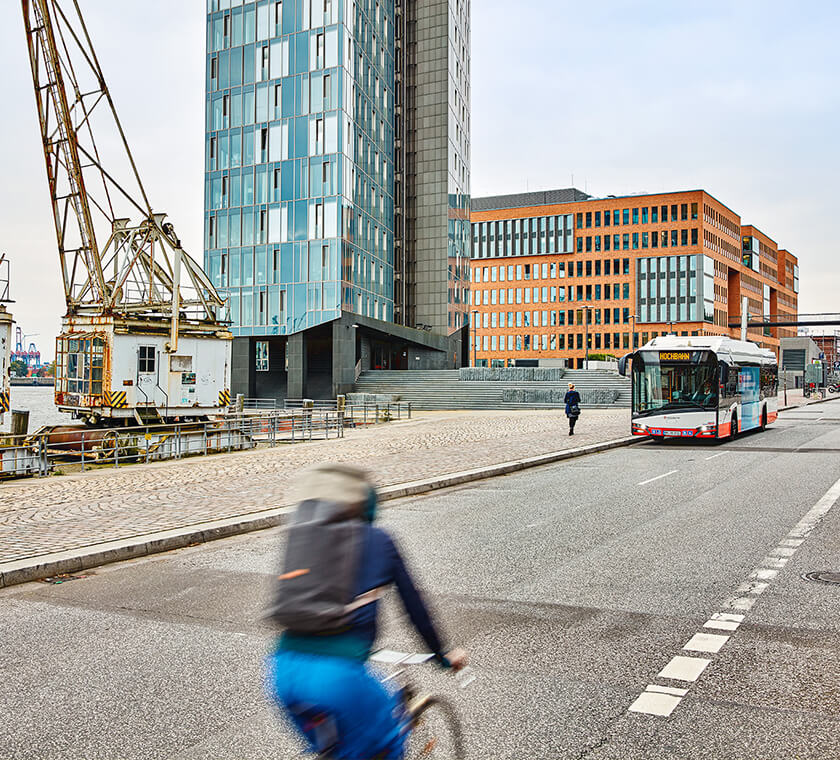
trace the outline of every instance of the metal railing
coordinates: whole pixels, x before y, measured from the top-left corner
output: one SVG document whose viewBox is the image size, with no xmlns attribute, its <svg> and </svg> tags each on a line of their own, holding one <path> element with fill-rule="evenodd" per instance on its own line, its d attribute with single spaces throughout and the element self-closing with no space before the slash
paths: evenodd
<svg viewBox="0 0 840 760">
<path fill-rule="evenodd" d="M 26 436 L 0 436 L 0 478 L 35 476 L 43 477 L 59 469 L 85 471 L 92 468 L 113 467 L 253 449 L 259 446 L 272 447 L 283 444 L 344 438 L 345 415 L 339 411 L 303 409 L 269 412 L 262 414 L 231 414 L 211 421 L 99 429 L 63 426 L 52 426 Z"/>
<path fill-rule="evenodd" d="M 284 403 L 286 411 L 305 409 L 307 404 L 312 405 L 307 407 L 316 410 L 327 410 L 339 412 L 343 410 L 345 424 L 354 426 L 359 425 L 377 424 L 402 419 L 411 419 L 412 409 L 410 402 L 346 402 L 342 403 L 338 400 L 286 399 Z"/>
<path fill-rule="evenodd" d="M 248 410 L 274 410 L 279 408 L 279 403 L 277 399 L 273 398 L 245 398 L 243 401 L 243 409 Z M 235 410 L 235 403 L 230 407 Z"/>
</svg>

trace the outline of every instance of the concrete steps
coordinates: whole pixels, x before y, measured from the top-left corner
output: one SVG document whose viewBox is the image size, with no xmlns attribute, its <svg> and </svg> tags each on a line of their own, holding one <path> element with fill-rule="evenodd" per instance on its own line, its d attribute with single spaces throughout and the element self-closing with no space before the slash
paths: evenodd
<svg viewBox="0 0 840 760">
<path fill-rule="evenodd" d="M 589 370 L 568 370 L 561 381 L 537 381 L 521 382 L 499 381 L 462 381 L 458 371 L 407 371 L 378 370 L 363 372 L 354 388 L 354 393 L 399 396 L 400 401 L 411 403 L 414 408 L 424 410 L 495 410 L 549 408 L 562 408 L 568 382 L 573 382 L 580 393 L 584 407 L 606 407 L 629 408 L 631 389 L 629 380 L 605 371 Z"/>
</svg>

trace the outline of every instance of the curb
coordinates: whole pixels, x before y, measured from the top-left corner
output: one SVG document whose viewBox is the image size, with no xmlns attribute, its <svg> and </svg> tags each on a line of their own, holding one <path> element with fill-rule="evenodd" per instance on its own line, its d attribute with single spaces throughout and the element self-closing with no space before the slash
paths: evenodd
<svg viewBox="0 0 840 760">
<path fill-rule="evenodd" d="M 831 401 L 840 400 L 840 396 L 834 396 L 805 402 L 804 404 L 796 405 L 791 405 L 779 408 L 779 412 L 797 409 L 801 409 L 808 406 L 830 402 Z"/>
<path fill-rule="evenodd" d="M 98 566 L 149 556 L 254 531 L 280 526 L 294 509 L 293 504 L 162 532 L 94 545 L 79 549 L 47 554 L 16 561 L 0 564 L 0 589 L 57 575 L 79 573 Z M 637 436 L 631 436 L 572 449 L 548 453 L 537 456 L 386 487 L 379 489 L 379 501 L 384 502 L 417 495 L 612 449 L 639 443 L 647 439 Z"/>
</svg>

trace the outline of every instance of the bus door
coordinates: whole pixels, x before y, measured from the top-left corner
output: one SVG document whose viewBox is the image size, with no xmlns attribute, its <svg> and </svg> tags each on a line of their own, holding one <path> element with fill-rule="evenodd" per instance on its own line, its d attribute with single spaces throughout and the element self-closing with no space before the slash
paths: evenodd
<svg viewBox="0 0 840 760">
<path fill-rule="evenodd" d="M 759 427 L 761 418 L 760 375 L 760 366 L 740 366 L 738 370 L 738 389 L 740 397 L 740 405 L 741 409 L 740 426 L 743 431 Z"/>
</svg>

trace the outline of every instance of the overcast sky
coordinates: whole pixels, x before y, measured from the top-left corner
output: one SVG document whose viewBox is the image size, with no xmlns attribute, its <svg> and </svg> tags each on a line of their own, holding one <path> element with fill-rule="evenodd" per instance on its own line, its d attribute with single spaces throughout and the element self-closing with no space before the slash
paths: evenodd
<svg viewBox="0 0 840 760">
<path fill-rule="evenodd" d="M 840 262 L 832 229 L 836 221 L 840 82 L 840 4 L 833 2 L 784 3 L 773 0 L 734 0 L 687 4 L 664 0 L 605 0 L 595 3 L 548 0 L 472 0 L 472 193 L 480 195 L 566 187 L 572 183 L 594 195 L 704 188 L 801 259 L 800 312 L 840 312 Z M 168 211 L 187 249 L 201 261 L 203 185 L 204 0 L 145 0 L 141 3 L 106 0 L 79 0 L 155 210 Z M 64 301 L 19 2 L 9 0 L 0 7 L 0 94 L 3 118 L 0 122 L 0 249 L 12 260 L 12 313 L 44 354 L 52 357 Z"/>
</svg>

